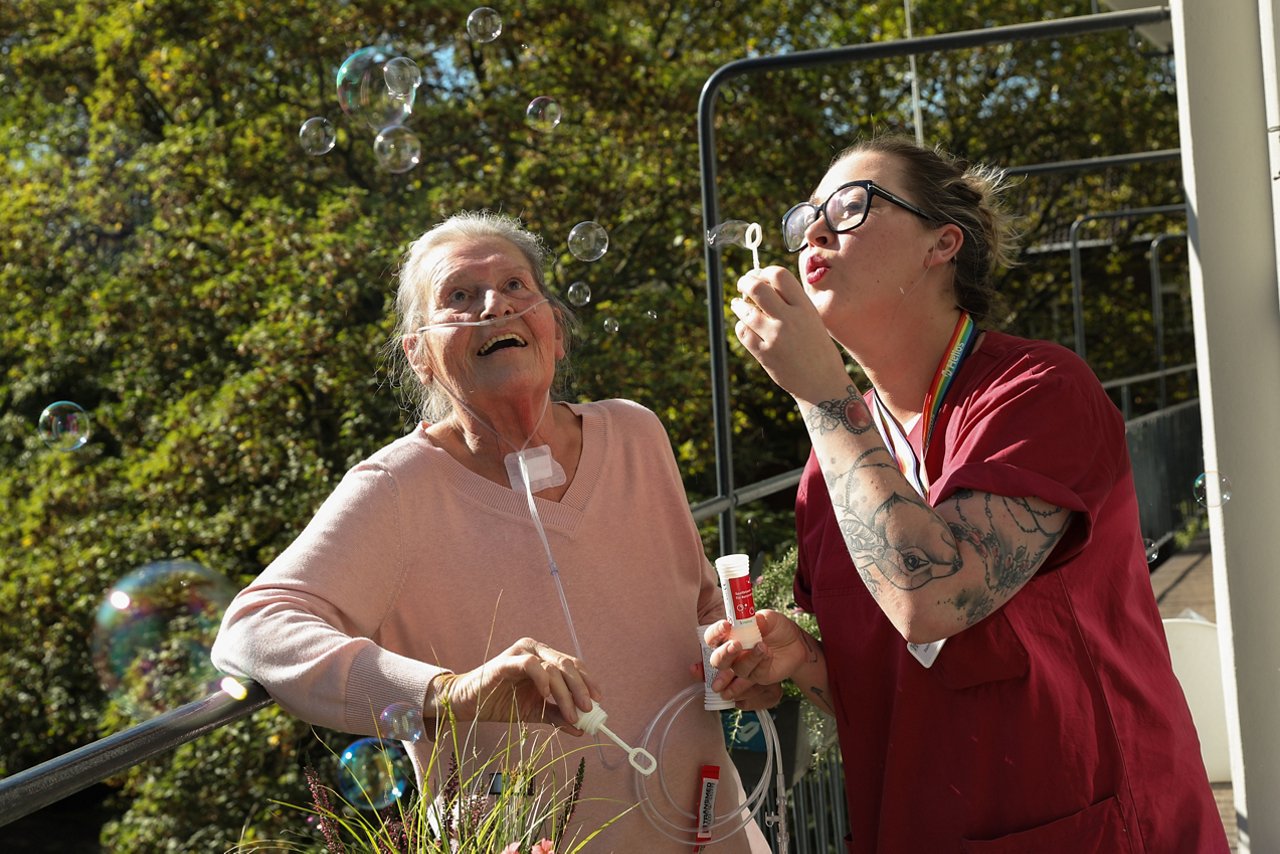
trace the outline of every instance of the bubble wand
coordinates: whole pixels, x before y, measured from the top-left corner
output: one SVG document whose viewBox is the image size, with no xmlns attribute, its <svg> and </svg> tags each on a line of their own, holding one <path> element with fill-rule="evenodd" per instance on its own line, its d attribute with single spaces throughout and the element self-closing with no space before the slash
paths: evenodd
<svg viewBox="0 0 1280 854">
<path fill-rule="evenodd" d="M 753 221 L 748 227 L 745 233 L 744 240 L 744 245 L 751 250 L 753 259 L 754 269 L 761 270 L 758 251 L 762 238 L 762 232 L 760 224 Z"/>
<path fill-rule="evenodd" d="M 743 245 L 751 251 L 755 270 L 761 270 L 758 251 L 762 238 L 762 231 L 758 222 L 751 222 L 747 228 L 743 240 Z M 745 294 L 742 298 L 745 303 L 755 308 L 757 307 L 753 299 Z"/>
</svg>

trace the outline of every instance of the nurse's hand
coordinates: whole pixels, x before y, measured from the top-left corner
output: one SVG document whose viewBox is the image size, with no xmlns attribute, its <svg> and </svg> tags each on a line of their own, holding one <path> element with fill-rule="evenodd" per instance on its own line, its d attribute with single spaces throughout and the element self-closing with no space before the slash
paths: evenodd
<svg viewBox="0 0 1280 854">
<path fill-rule="evenodd" d="M 732 624 L 729 620 L 718 621 L 706 630 L 704 639 L 713 649 L 709 660 L 719 672 L 711 687 L 726 699 L 736 701 L 752 697 L 752 689 L 758 686 L 776 685 L 791 677 L 809 658 L 806 632 L 784 614 L 770 609 L 762 609 L 756 612 L 755 618 L 762 640 L 751 649 L 745 649 L 739 641 L 732 639 L 730 631 Z"/>
<path fill-rule="evenodd" d="M 830 336 L 808 295 L 791 272 L 780 266 L 772 266 L 759 270 L 750 270 L 739 279 L 738 290 L 741 296 L 732 300 L 731 309 L 739 320 L 734 329 L 739 340 L 779 386 L 799 401 L 814 402 L 830 398 L 833 389 L 844 389 L 849 382 L 840 350 Z"/>
</svg>

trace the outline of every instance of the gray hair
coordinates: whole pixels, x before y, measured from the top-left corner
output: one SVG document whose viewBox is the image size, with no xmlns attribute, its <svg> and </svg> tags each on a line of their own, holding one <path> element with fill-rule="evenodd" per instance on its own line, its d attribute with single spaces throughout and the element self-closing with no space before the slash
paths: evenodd
<svg viewBox="0 0 1280 854">
<path fill-rule="evenodd" d="M 566 358 L 578 323 L 566 304 L 546 288 L 544 269 L 550 253 L 541 238 L 524 227 L 519 219 L 505 214 L 482 210 L 458 212 L 429 229 L 411 244 L 404 257 L 399 271 L 395 310 L 396 325 L 394 335 L 388 346 L 389 355 L 395 363 L 392 373 L 397 385 L 410 399 L 420 419 L 435 423 L 449 416 L 453 409 L 453 403 L 446 389 L 434 380 L 424 382 L 401 344 L 405 336 L 413 336 L 426 321 L 425 304 L 434 285 L 426 260 L 435 249 L 453 242 L 474 239 L 496 238 L 504 240 L 516 248 L 525 258 L 538 289 L 548 300 L 562 336 Z M 557 364 L 553 393 L 562 390 L 568 381 L 566 359 Z M 423 344 L 419 339 L 414 354 L 421 353 Z"/>
</svg>

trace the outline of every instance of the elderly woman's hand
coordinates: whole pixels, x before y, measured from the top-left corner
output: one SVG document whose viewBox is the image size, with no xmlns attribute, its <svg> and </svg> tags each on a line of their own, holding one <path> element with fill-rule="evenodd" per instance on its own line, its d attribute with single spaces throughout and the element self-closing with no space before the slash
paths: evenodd
<svg viewBox="0 0 1280 854">
<path fill-rule="evenodd" d="M 427 712 L 439 714 L 446 705 L 458 720 L 542 722 L 566 728 L 581 735 L 575 725 L 580 714 L 591 709 L 593 699 L 601 699 L 598 690 L 579 659 L 529 638 L 522 638 L 496 656 L 475 669 L 458 674 L 447 673 L 433 680 L 434 690 L 427 699 Z"/>
</svg>

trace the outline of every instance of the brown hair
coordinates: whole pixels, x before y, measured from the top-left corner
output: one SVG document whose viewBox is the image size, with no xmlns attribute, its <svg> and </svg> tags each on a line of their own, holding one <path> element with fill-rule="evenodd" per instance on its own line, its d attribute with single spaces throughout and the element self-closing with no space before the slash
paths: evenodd
<svg viewBox="0 0 1280 854">
<path fill-rule="evenodd" d="M 972 165 L 941 150 L 924 147 L 908 136 L 887 134 L 856 142 L 841 152 L 832 160 L 832 166 L 856 153 L 876 153 L 894 157 L 905 167 L 903 171 L 908 186 L 891 189 L 908 192 L 913 202 L 938 223 L 954 223 L 964 232 L 964 242 L 954 261 L 956 270 L 954 284 L 957 305 L 971 314 L 977 323 L 990 319 L 999 300 L 992 277 L 998 267 L 1015 265 L 1018 235 L 1000 197 L 1008 185 L 1004 169 L 983 165 Z"/>
</svg>

